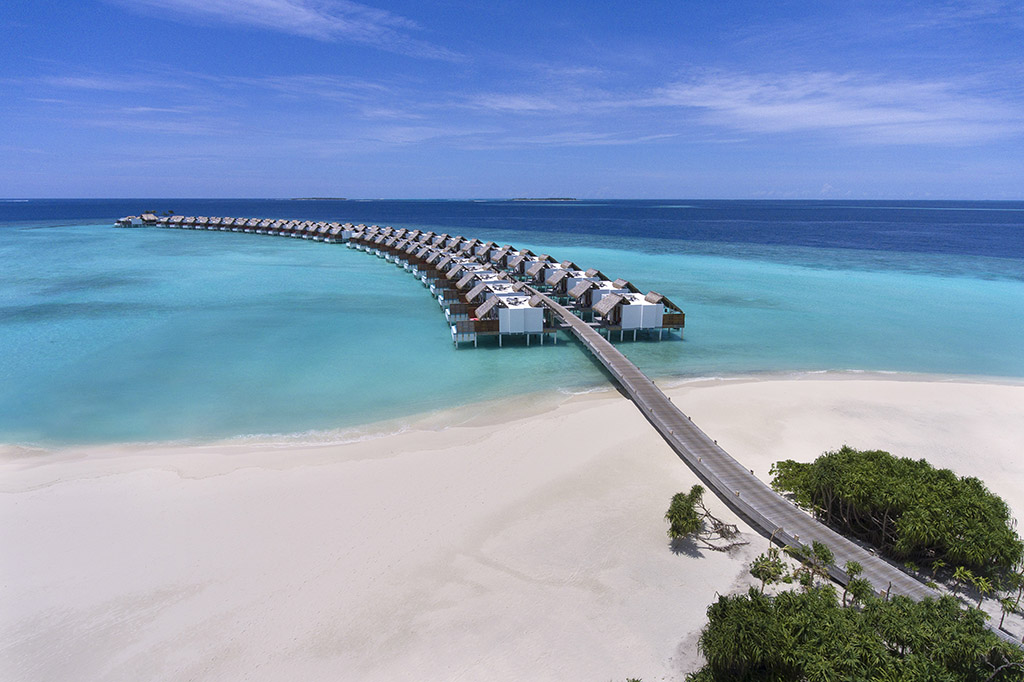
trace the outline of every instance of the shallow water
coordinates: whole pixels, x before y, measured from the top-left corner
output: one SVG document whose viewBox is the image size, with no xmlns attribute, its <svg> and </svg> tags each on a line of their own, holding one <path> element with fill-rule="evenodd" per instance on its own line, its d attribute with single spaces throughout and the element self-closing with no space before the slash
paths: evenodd
<svg viewBox="0 0 1024 682">
<path fill-rule="evenodd" d="M 15 204 L 19 213 L 0 211 L 0 256 L 5 268 L 0 280 L 0 442 L 52 444 L 138 440 L 192 439 L 339 428 L 487 399 L 550 389 L 583 390 L 607 381 L 599 367 L 573 343 L 526 348 L 520 343 L 455 351 L 440 308 L 418 281 L 398 267 L 343 246 L 242 234 L 152 229 L 116 230 L 108 225 L 121 215 L 152 207 L 141 202 Z M 755 230 L 731 226 L 716 233 L 713 219 L 681 218 L 689 209 L 665 209 L 639 201 L 638 215 L 669 211 L 683 236 L 674 236 L 667 222 L 629 224 L 622 202 L 611 205 L 447 202 L 227 202 L 217 205 L 164 200 L 191 214 L 279 216 L 284 206 L 298 217 L 350 219 L 459 232 L 551 253 L 669 296 L 688 313 L 685 340 L 627 342 L 620 347 L 644 370 L 659 378 L 759 372 L 852 369 L 1023 377 L 1024 265 L 1017 243 L 1024 221 L 1020 205 L 979 206 L 871 208 L 842 206 L 830 214 L 819 206 L 805 228 L 765 208 Z M 946 215 L 989 215 L 1000 216 L 991 224 L 971 218 L 960 227 L 975 237 L 958 236 Z M 858 230 L 884 233 L 854 247 L 846 245 Z M 756 202 L 738 202 L 748 224 L 758 216 Z M 829 225 L 823 216 L 833 216 L 837 238 L 828 243 Z M 972 242 L 963 255 L 951 253 L 958 240 Z M 937 247 L 928 251 L 924 234 L 931 228 Z M 905 251 L 887 248 L 902 232 Z M 885 215 L 884 223 L 856 221 L 877 213 Z M 405 222 L 366 217 L 405 214 Z M 913 216 L 901 227 L 890 214 Z M 92 212 L 114 212 L 100 223 Z"/>
</svg>

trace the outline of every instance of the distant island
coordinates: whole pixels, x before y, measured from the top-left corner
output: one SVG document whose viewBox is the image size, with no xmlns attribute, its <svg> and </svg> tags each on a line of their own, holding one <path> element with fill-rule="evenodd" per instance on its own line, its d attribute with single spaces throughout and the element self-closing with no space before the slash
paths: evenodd
<svg viewBox="0 0 1024 682">
<path fill-rule="evenodd" d="M 577 201 L 577 198 L 565 197 L 544 197 L 534 198 L 523 197 L 519 198 L 513 198 L 512 201 L 564 201 L 568 202 Z"/>
<path fill-rule="evenodd" d="M 301 198 L 293 198 L 289 200 L 296 201 L 346 201 L 348 198 L 338 197 L 305 197 Z"/>
</svg>

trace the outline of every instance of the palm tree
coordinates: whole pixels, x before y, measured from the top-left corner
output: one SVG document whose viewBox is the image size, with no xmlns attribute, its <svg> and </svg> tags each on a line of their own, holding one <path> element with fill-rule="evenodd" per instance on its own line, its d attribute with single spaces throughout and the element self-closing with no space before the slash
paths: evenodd
<svg viewBox="0 0 1024 682">
<path fill-rule="evenodd" d="M 863 571 L 863 567 L 858 562 L 850 560 L 845 563 L 844 569 L 849 579 L 847 583 L 844 586 L 842 597 L 842 603 L 844 607 L 847 605 L 847 595 L 851 585 Z"/>
<path fill-rule="evenodd" d="M 974 575 L 970 570 L 963 566 L 957 566 L 952 577 L 954 581 L 954 591 L 959 591 L 958 587 L 961 591 L 968 582 L 973 582 Z"/>
<path fill-rule="evenodd" d="M 1011 598 L 1004 598 L 1000 600 L 1001 611 L 1002 612 L 998 627 L 1002 629 L 1005 618 L 1008 613 L 1012 613 L 1016 611 L 1016 602 Z"/>
<path fill-rule="evenodd" d="M 975 576 L 970 580 L 978 591 L 978 602 L 977 607 L 980 608 L 982 601 L 985 596 L 993 591 L 993 585 L 990 579 L 983 576 Z"/>
<path fill-rule="evenodd" d="M 668 536 L 673 540 L 681 539 L 697 532 L 701 526 L 701 518 L 696 509 L 704 490 L 701 485 L 694 485 L 688 493 L 678 493 L 673 496 L 668 510 L 665 515 L 665 519 L 669 522 Z"/>
<path fill-rule="evenodd" d="M 778 549 L 774 547 L 770 547 L 767 553 L 761 555 L 754 559 L 751 563 L 750 571 L 753 576 L 761 581 L 761 592 L 763 593 L 766 584 L 773 584 L 786 578 L 786 565 L 782 558 Z"/>
</svg>

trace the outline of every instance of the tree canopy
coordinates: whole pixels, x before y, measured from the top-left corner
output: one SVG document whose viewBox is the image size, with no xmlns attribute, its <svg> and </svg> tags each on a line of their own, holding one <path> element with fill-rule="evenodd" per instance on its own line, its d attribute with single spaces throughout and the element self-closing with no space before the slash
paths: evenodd
<svg viewBox="0 0 1024 682">
<path fill-rule="evenodd" d="M 832 585 L 819 585 L 802 592 L 786 591 L 772 597 L 752 587 L 746 595 L 723 596 L 708 608 L 709 621 L 700 637 L 699 646 L 708 663 L 687 678 L 691 682 L 763 680 L 899 680 L 909 682 L 949 682 L 997 680 L 1007 682 L 1024 680 L 1023 651 L 1001 640 L 985 627 L 985 615 L 977 609 L 962 610 L 954 597 L 916 601 L 900 596 L 885 600 L 872 596 L 854 606 L 841 606 Z"/>
<path fill-rule="evenodd" d="M 935 469 L 927 461 L 898 458 L 882 450 L 861 451 L 845 446 L 838 450 L 824 453 L 813 462 L 780 461 L 772 467 L 772 487 L 791 494 L 797 504 L 814 511 L 827 522 L 878 547 L 883 553 L 898 559 L 909 559 L 968 567 L 981 576 L 1007 573 L 1021 560 L 1024 548 L 1006 503 L 976 478 L 959 476 L 947 469 Z"/>
<path fill-rule="evenodd" d="M 688 537 L 700 543 L 703 547 L 717 551 L 727 551 L 747 542 L 737 539 L 740 534 L 736 525 L 727 523 L 714 516 L 703 502 L 704 487 L 695 483 L 687 494 L 682 492 L 673 495 L 664 519 L 669 522 L 668 536 L 675 543 Z"/>
<path fill-rule="evenodd" d="M 688 493 L 681 492 L 674 495 L 671 500 L 669 508 L 664 518 L 669 522 L 668 534 L 671 539 L 676 540 L 692 535 L 702 528 L 702 517 L 697 506 L 701 504 L 704 490 L 701 485 L 694 485 Z"/>
</svg>

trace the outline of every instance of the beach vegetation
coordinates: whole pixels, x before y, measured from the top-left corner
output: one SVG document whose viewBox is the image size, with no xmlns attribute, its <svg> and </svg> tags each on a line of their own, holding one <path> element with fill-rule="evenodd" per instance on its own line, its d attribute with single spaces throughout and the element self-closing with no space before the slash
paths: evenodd
<svg viewBox="0 0 1024 682">
<path fill-rule="evenodd" d="M 748 543 L 739 539 L 740 533 L 736 525 L 727 523 L 713 515 L 703 502 L 704 487 L 695 483 L 688 492 L 674 494 L 664 518 L 670 524 L 667 533 L 673 545 L 689 539 L 694 540 L 699 546 L 717 551 L 725 551 Z"/>
<path fill-rule="evenodd" d="M 971 570 L 963 566 L 957 566 L 952 574 L 952 578 L 954 590 L 961 590 L 974 581 L 975 577 Z"/>
<path fill-rule="evenodd" d="M 811 545 L 801 545 L 797 547 L 788 546 L 783 549 L 801 563 L 793 570 L 791 575 L 794 580 L 805 589 L 809 589 L 820 583 L 829 581 L 829 569 L 834 562 L 834 555 L 830 548 L 818 541 L 814 541 Z"/>
<path fill-rule="evenodd" d="M 842 596 L 842 605 L 847 607 L 848 601 L 848 595 L 852 594 L 855 600 L 859 599 L 863 600 L 865 593 L 859 583 L 866 583 L 868 592 L 872 590 L 870 583 L 858 577 L 863 573 L 863 568 L 859 562 L 850 560 L 846 562 L 844 569 L 849 577 L 848 581 L 844 585 Z"/>
<path fill-rule="evenodd" d="M 999 627 L 1002 628 L 1006 615 L 1011 614 L 1017 614 L 1021 613 L 1021 601 L 1024 596 L 1024 566 L 1018 564 L 1015 571 L 1006 576 L 1000 586 L 1004 593 L 1000 598 L 1000 604 L 1002 613 L 1000 620 Z"/>
<path fill-rule="evenodd" d="M 760 591 L 764 591 L 766 585 L 772 585 L 782 582 L 790 582 L 792 577 L 787 565 L 778 548 L 770 547 L 767 552 L 756 557 L 751 564 L 750 573 L 761 582 Z"/>
<path fill-rule="evenodd" d="M 809 464 L 788 460 L 777 462 L 771 469 L 772 487 L 791 496 L 798 505 L 814 512 L 827 523 L 878 548 L 884 555 L 919 566 L 929 564 L 935 573 L 944 566 L 954 566 L 990 580 L 1011 571 L 1024 555 L 1024 545 L 1018 535 L 1008 505 L 975 477 L 959 477 L 951 470 L 934 468 L 927 461 L 898 458 L 881 450 L 863 451 L 844 446 L 838 450 L 825 453 Z M 954 573 L 954 578 L 962 582 L 974 582 L 964 573 L 959 579 Z"/>
<path fill-rule="evenodd" d="M 986 616 L 980 609 L 962 609 L 955 598 L 948 596 L 916 602 L 902 595 L 883 600 L 868 591 L 861 597 L 843 606 L 831 584 L 821 584 L 808 589 L 769 595 L 753 587 L 745 594 L 720 597 L 708 610 L 708 623 L 702 631 L 698 645 L 707 663 L 687 678 L 690 682 L 708 682 L 720 680 L 837 680 L 976 681 L 999 680 L 1005 682 L 1024 681 L 1024 652 L 999 638 L 985 626 Z"/>
<path fill-rule="evenodd" d="M 994 591 L 994 586 L 992 580 L 984 576 L 975 576 L 972 583 L 975 589 L 978 600 L 977 606 L 980 608 L 983 598 Z"/>
<path fill-rule="evenodd" d="M 1011 597 L 1005 597 L 1000 599 L 1001 615 L 998 627 L 1001 629 L 1004 623 L 1006 615 L 1013 614 L 1018 612 L 1019 603 Z"/>
</svg>

